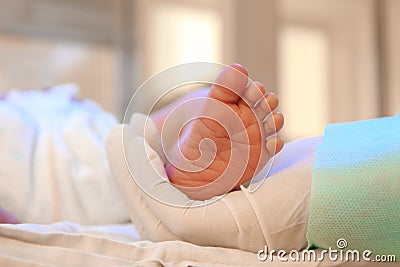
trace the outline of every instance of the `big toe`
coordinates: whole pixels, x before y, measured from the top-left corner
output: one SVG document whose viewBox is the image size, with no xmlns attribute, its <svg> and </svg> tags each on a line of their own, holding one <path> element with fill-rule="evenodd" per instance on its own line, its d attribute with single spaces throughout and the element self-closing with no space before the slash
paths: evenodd
<svg viewBox="0 0 400 267">
<path fill-rule="evenodd" d="M 211 87 L 208 96 L 210 97 L 226 103 L 236 103 L 244 92 L 246 88 L 248 81 L 248 74 L 246 69 L 242 66 L 238 64 L 232 64 L 224 69 L 218 76 L 215 82 Z"/>
</svg>

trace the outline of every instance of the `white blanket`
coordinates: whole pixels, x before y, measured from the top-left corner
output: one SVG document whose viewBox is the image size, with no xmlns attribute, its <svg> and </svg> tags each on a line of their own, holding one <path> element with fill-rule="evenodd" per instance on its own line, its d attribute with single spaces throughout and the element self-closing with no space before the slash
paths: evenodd
<svg viewBox="0 0 400 267">
<path fill-rule="evenodd" d="M 104 148 L 105 139 L 109 129 L 117 124 L 117 120 L 111 115 L 104 111 L 92 101 L 79 101 L 74 99 L 77 94 L 77 87 L 69 84 L 44 91 L 11 91 L 0 99 L 0 206 L 15 214 L 22 222 L 39 223 L 48 223 L 61 220 L 69 220 L 84 224 L 113 223 L 124 222 L 128 220 L 127 213 L 110 175 Z"/>
</svg>

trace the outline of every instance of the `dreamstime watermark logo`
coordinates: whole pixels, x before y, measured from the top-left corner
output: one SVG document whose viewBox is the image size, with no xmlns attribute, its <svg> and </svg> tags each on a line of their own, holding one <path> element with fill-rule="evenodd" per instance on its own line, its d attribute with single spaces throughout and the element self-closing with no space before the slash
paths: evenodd
<svg viewBox="0 0 400 267">
<path fill-rule="evenodd" d="M 343 238 L 339 238 L 336 243 L 337 248 L 340 249 L 345 249 L 348 245 L 347 240 Z"/>
<path fill-rule="evenodd" d="M 358 262 L 362 261 L 369 262 L 396 262 L 396 255 L 378 255 L 372 256 L 373 252 L 370 250 L 366 250 L 360 251 L 356 250 L 346 249 L 348 246 L 347 240 L 343 238 L 339 238 L 336 243 L 337 248 L 328 247 L 328 249 L 316 250 L 304 250 L 300 251 L 296 250 L 290 250 L 289 252 L 285 250 L 269 250 L 267 246 L 263 246 L 265 248 L 258 251 L 257 256 L 260 261 L 268 261 L 272 262 L 277 260 L 281 262 L 320 262 L 325 260 L 347 262 Z"/>
<path fill-rule="evenodd" d="M 260 151 L 254 151 L 247 128 L 247 121 L 244 121 L 237 110 L 236 104 L 214 97 L 193 94 L 178 103 L 173 104 L 179 97 L 203 88 L 217 87 L 239 96 L 248 88 L 256 85 L 248 76 L 234 67 L 215 63 L 199 62 L 180 65 L 169 68 L 151 77 L 138 88 L 132 98 L 127 108 L 124 118 L 125 127 L 123 132 L 124 156 L 131 175 L 142 190 L 155 199 L 167 204 L 175 206 L 193 206 L 193 203 L 180 203 L 178 199 L 169 199 L 162 194 L 158 195 L 152 189 L 148 177 L 141 177 L 141 173 L 136 172 L 139 162 L 133 160 L 138 150 L 132 148 L 133 139 L 139 135 L 145 138 L 150 145 L 151 149 L 145 144 L 142 151 L 146 151 L 143 157 L 147 157 L 153 168 L 153 175 L 159 175 L 163 180 L 168 180 L 164 172 L 160 170 L 160 166 L 154 166 L 154 150 L 163 161 L 164 165 L 168 165 L 187 173 L 194 173 L 203 171 L 213 163 L 217 156 L 217 146 L 212 138 L 204 135 L 197 145 L 199 152 L 198 158 L 190 159 L 181 151 L 181 140 L 184 136 L 186 127 L 199 120 L 223 129 L 230 143 L 230 157 L 225 169 L 217 178 L 208 184 L 197 187 L 190 187 L 190 190 L 202 190 L 206 192 L 218 192 L 214 195 L 222 195 L 228 192 L 236 185 L 247 170 L 250 158 L 250 153 L 264 155 L 265 145 L 260 147 Z M 248 105 L 246 111 L 258 120 L 260 138 L 264 138 L 265 129 L 257 111 L 257 107 L 262 106 L 266 100 L 265 95 L 259 90 L 255 90 L 257 102 L 252 104 L 245 98 L 240 98 Z M 156 128 L 150 118 L 163 108 L 162 120 L 157 120 L 158 124 Z M 249 188 L 250 193 L 256 191 L 263 182 L 252 179 Z M 160 140 L 154 140 L 154 129 L 160 129 Z M 274 160 L 270 160 L 264 170 L 267 175 Z M 140 118 L 134 114 L 138 113 L 145 114 Z M 261 155 L 258 161 L 257 169 L 261 164 Z M 201 205 L 211 202 L 197 202 Z M 237 85 L 244 81 L 242 86 Z M 170 108 L 165 108 L 168 104 Z"/>
</svg>

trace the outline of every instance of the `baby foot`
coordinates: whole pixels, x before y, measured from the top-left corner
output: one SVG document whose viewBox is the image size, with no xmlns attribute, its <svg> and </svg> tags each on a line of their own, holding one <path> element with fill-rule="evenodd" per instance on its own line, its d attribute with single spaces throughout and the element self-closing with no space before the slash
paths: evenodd
<svg viewBox="0 0 400 267">
<path fill-rule="evenodd" d="M 248 73 L 241 65 L 233 64 L 220 73 L 215 83 L 210 89 L 207 96 L 200 109 L 199 115 L 187 124 L 181 132 L 179 141 L 172 150 L 179 150 L 185 158 L 194 162 L 203 156 L 212 155 L 210 163 L 206 164 L 194 164 L 193 169 L 179 168 L 180 159 L 166 165 L 166 171 L 171 182 L 190 198 L 204 200 L 214 196 L 224 194 L 241 184 L 249 180 L 260 171 L 270 158 L 283 148 L 283 141 L 278 137 L 272 136 L 283 127 L 283 117 L 281 113 L 270 113 L 278 106 L 278 98 L 272 93 L 265 94 L 264 86 L 257 82 L 248 85 Z M 219 122 L 208 117 L 214 113 L 218 117 Z M 225 110 L 219 108 L 218 103 L 224 104 Z"/>
</svg>

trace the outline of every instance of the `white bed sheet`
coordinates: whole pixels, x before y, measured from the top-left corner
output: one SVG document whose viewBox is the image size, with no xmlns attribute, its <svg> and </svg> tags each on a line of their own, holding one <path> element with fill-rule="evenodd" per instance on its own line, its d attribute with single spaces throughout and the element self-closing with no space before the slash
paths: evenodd
<svg viewBox="0 0 400 267">
<path fill-rule="evenodd" d="M 365 266 L 365 263 L 346 263 L 323 261 L 325 262 L 280 262 L 276 260 L 263 262 L 259 261 L 256 254 L 234 249 L 214 247 L 203 247 L 180 241 L 153 242 L 144 240 L 140 241 L 136 230 L 132 224 L 91 226 L 83 226 L 69 222 L 61 222 L 47 225 L 34 224 L 0 225 L 0 266 L 96 266 L 305 266 Z M 382 266 L 399 266 L 398 262 Z M 380 266 L 376 263 L 371 263 L 366 266 Z"/>
<path fill-rule="evenodd" d="M 197 266 L 201 265 L 226 266 L 240 265 L 244 266 L 265 265 L 257 260 L 256 254 L 233 249 L 202 247 L 180 241 L 170 241 L 160 242 L 140 241 L 134 226 L 130 224 L 120 225 L 108 225 L 89 227 L 83 226 L 69 222 L 61 222 L 47 225 L 31 224 L 9 225 L 0 225 L 0 266 L 137 266 Z"/>
</svg>

